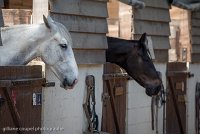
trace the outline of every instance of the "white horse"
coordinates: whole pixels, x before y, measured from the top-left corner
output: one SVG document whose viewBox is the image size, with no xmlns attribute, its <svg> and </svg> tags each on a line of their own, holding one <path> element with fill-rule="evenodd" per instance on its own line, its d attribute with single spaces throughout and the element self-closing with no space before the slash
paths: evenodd
<svg viewBox="0 0 200 134">
<path fill-rule="evenodd" d="M 13 65 L 24 65 L 28 63 L 33 59 L 37 57 L 41 57 L 41 58 L 51 69 L 61 82 L 61 86 L 64 88 L 73 88 L 77 82 L 78 76 L 78 68 L 74 56 L 71 45 L 72 45 L 72 40 L 70 35 L 67 29 L 61 24 L 52 20 L 49 16 L 47 18 L 43 15 L 44 24 L 32 25 L 21 25 L 10 27 L 6 27 L 1 29 L 1 33 L 2 41 L 3 46 L 0 46 L 0 66 Z"/>
</svg>

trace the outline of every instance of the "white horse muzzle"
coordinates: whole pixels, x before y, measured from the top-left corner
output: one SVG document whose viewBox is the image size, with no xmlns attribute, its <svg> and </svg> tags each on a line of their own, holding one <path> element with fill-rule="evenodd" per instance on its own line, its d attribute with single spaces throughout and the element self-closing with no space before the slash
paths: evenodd
<svg viewBox="0 0 200 134">
<path fill-rule="evenodd" d="M 76 84 L 78 81 L 76 78 L 73 82 L 69 82 L 68 79 L 65 78 L 63 81 L 62 85 L 60 86 L 66 89 L 73 89 Z"/>
</svg>

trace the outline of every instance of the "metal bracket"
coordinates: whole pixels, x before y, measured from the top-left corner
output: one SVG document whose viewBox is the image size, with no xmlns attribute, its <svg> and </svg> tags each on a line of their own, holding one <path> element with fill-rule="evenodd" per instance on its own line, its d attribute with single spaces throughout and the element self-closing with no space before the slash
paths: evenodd
<svg viewBox="0 0 200 134">
<path fill-rule="evenodd" d="M 47 83 L 43 84 L 43 87 L 55 87 L 55 82 L 45 82 Z"/>
<path fill-rule="evenodd" d="M 102 96 L 103 105 L 106 106 L 106 103 L 109 99 L 110 101 L 110 95 L 107 93 L 103 93 Z"/>
</svg>

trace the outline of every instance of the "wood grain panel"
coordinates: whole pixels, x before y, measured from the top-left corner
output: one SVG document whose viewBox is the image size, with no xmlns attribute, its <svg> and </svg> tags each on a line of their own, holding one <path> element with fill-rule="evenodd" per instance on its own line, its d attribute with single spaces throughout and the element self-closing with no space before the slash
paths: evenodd
<svg viewBox="0 0 200 134">
<path fill-rule="evenodd" d="M 191 22 L 192 26 L 199 27 L 200 27 L 200 19 L 192 19 Z"/>
<path fill-rule="evenodd" d="M 61 14 L 51 13 L 52 18 L 57 21 L 61 23 L 70 31 L 78 32 L 93 33 L 108 33 L 107 22 L 105 18 L 97 18 L 93 17 L 79 16 L 73 15 Z"/>
<path fill-rule="evenodd" d="M 200 36 L 200 27 L 192 27 L 191 34 L 195 36 Z"/>
<path fill-rule="evenodd" d="M 104 64 L 106 61 L 105 54 L 105 50 L 76 50 L 75 48 L 74 53 L 77 64 Z"/>
<path fill-rule="evenodd" d="M 170 19 L 169 10 L 167 9 L 155 8 L 151 7 L 147 7 L 143 9 L 140 9 L 134 10 L 134 19 L 139 20 L 146 20 L 160 22 L 168 22 L 172 21 Z"/>
<path fill-rule="evenodd" d="M 193 63 L 200 63 L 200 53 L 192 53 L 192 58 L 191 58 Z"/>
<path fill-rule="evenodd" d="M 153 21 L 144 21 L 134 20 L 134 34 L 142 34 L 146 32 L 147 34 L 152 35 L 168 36 L 170 35 L 170 32 L 169 23 L 151 22 Z"/>
<path fill-rule="evenodd" d="M 200 44 L 200 36 L 192 36 L 192 44 Z"/>
<path fill-rule="evenodd" d="M 37 78 L 41 78 L 42 76 L 42 66 L 36 65 L 32 66 L 0 66 L 0 80 L 11 80 L 20 79 L 18 78 L 22 79 Z"/>
<path fill-rule="evenodd" d="M 155 35 L 152 36 L 147 33 L 147 36 L 150 36 L 152 40 L 154 50 L 155 49 L 170 49 L 169 37 L 167 36 L 158 36 L 160 35 L 153 36 Z M 139 34 L 134 34 L 134 39 L 140 39 L 141 35 L 142 34 L 137 35 Z"/>
<path fill-rule="evenodd" d="M 161 8 L 168 9 L 169 9 L 169 6 L 168 1 L 156 0 L 144 0 L 145 3 L 147 7 Z"/>
<path fill-rule="evenodd" d="M 61 0 L 51 0 L 50 2 L 51 8 L 51 12 L 57 13 L 70 14 L 77 15 L 88 16 L 101 17 L 105 18 L 108 17 L 107 8 L 107 3 L 105 2 L 90 1 L 84 0 L 69 0 L 65 1 Z"/>
<path fill-rule="evenodd" d="M 200 12 L 196 11 L 197 12 L 192 12 L 191 16 L 192 14 L 192 18 L 196 18 L 200 19 Z"/>
<path fill-rule="evenodd" d="M 94 34 L 84 33 L 70 32 L 73 42 L 73 48 L 78 49 L 107 49 L 107 39 L 105 34 Z"/>
<path fill-rule="evenodd" d="M 167 62 L 168 60 L 168 50 L 155 50 L 154 52 L 155 56 L 155 60 L 153 61 L 158 62 Z"/>
<path fill-rule="evenodd" d="M 192 53 L 194 54 L 195 53 L 199 53 L 200 55 L 200 41 L 199 44 L 193 44 L 192 47 Z"/>
</svg>

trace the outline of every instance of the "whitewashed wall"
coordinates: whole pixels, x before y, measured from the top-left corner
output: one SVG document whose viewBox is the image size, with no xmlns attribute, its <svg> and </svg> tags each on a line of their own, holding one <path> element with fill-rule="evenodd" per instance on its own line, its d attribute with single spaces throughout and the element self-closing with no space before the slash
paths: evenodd
<svg viewBox="0 0 200 134">
<path fill-rule="evenodd" d="M 196 64 L 190 64 L 189 71 L 194 74 L 194 77 L 188 78 L 187 83 L 187 101 L 186 105 L 187 109 L 187 133 L 190 134 L 195 134 L 195 97 L 196 83 L 199 82 L 200 82 L 200 64 L 194 63 Z"/>
<path fill-rule="evenodd" d="M 45 131 L 41 134 L 80 134 L 88 128 L 87 123 L 88 125 L 83 109 L 82 104 L 85 103 L 86 95 L 86 90 L 85 77 L 88 75 L 93 75 L 95 76 L 96 90 L 96 111 L 99 117 L 99 125 L 101 124 L 102 110 L 102 106 L 101 95 L 103 91 L 103 83 L 102 79 L 103 71 L 103 65 L 79 65 L 79 81 L 78 83 L 73 90 L 65 90 L 61 88 L 60 89 L 60 84 L 59 80 L 55 77 L 53 73 L 47 68 L 46 78 L 47 80 L 56 82 L 56 86 L 54 87 L 48 88 L 43 90 L 42 119 L 42 127 L 47 127 L 51 128 L 58 127 L 64 128 L 64 130 L 62 131 Z M 99 128 L 101 127 L 100 125 Z"/>
<path fill-rule="evenodd" d="M 145 89 L 138 84 L 133 80 L 132 80 L 128 82 L 127 102 L 127 112 L 126 117 L 127 115 L 126 126 L 126 134 L 156 134 L 156 131 L 152 131 L 151 118 L 151 97 L 148 97 L 145 92 Z M 166 64 L 162 63 L 156 63 L 156 67 L 158 71 L 162 72 L 162 78 L 164 86 L 166 87 Z M 160 108 L 158 112 L 158 134 L 162 134 L 163 132 L 163 108 Z"/>
</svg>

